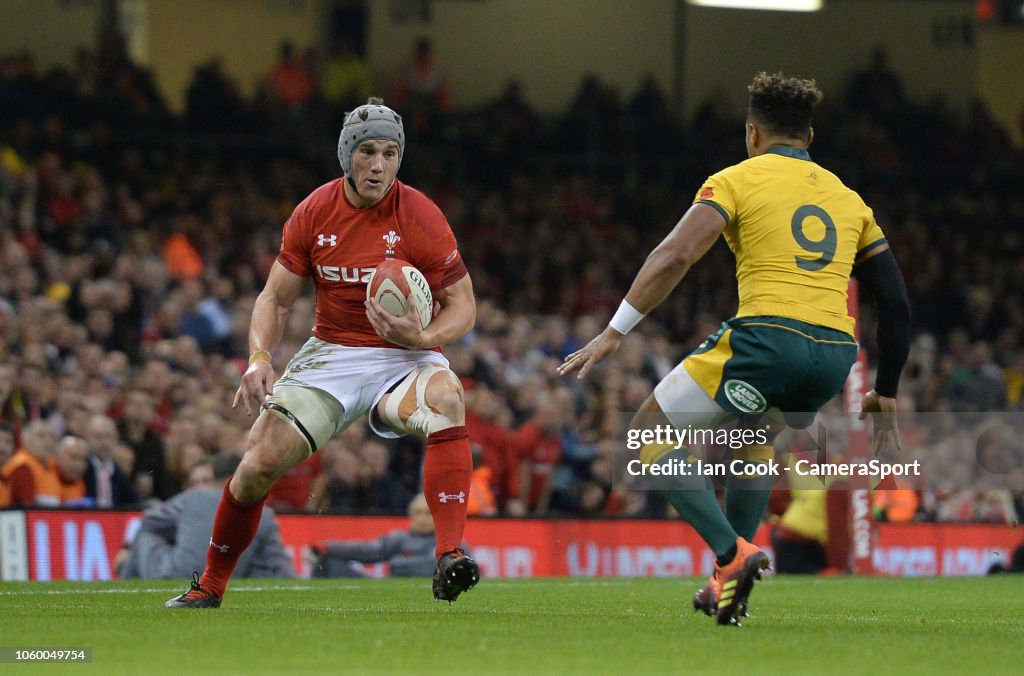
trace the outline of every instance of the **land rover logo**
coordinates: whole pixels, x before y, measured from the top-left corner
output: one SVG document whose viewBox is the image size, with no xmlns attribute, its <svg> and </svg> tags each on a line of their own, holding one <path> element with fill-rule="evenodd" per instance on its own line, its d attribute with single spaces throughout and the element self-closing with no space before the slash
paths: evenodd
<svg viewBox="0 0 1024 676">
<path fill-rule="evenodd" d="M 756 388 L 743 381 L 730 379 L 724 384 L 724 391 L 727 399 L 735 406 L 742 411 L 750 413 L 756 413 L 763 412 L 766 408 L 766 400 Z"/>
</svg>

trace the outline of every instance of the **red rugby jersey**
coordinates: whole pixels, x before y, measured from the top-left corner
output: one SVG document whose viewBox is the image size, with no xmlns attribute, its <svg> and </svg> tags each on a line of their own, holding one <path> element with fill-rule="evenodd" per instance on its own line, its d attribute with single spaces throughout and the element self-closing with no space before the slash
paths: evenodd
<svg viewBox="0 0 1024 676">
<path fill-rule="evenodd" d="M 422 193 L 398 181 L 381 201 L 371 208 L 361 209 L 352 206 L 345 195 L 343 177 L 319 187 L 299 204 L 284 226 L 282 244 L 277 260 L 295 275 L 312 277 L 316 288 L 316 317 L 313 335 L 330 343 L 364 347 L 397 347 L 376 334 L 365 314 L 366 283 L 377 264 L 390 257 L 408 261 L 424 274 L 434 295 L 469 274 L 459 253 L 456 240 L 446 219 L 438 207 Z"/>
</svg>

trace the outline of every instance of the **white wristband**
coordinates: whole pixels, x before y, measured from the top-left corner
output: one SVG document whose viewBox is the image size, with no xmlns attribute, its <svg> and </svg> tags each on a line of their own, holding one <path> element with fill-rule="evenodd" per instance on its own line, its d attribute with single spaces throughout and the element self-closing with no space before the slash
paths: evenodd
<svg viewBox="0 0 1024 676">
<path fill-rule="evenodd" d="M 624 299 L 609 323 L 609 326 L 618 332 L 624 335 L 633 329 L 645 316 Z"/>
</svg>

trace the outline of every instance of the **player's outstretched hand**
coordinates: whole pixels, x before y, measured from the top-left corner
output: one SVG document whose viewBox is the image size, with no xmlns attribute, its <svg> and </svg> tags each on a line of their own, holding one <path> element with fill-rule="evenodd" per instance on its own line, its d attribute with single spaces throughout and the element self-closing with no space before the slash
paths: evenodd
<svg viewBox="0 0 1024 676">
<path fill-rule="evenodd" d="M 618 350 L 623 335 L 608 326 L 603 332 L 593 339 L 581 349 L 569 355 L 557 369 L 558 375 L 566 375 L 579 369 L 578 378 L 582 379 L 589 373 L 593 366 Z"/>
<path fill-rule="evenodd" d="M 410 299 L 407 311 L 404 316 L 393 315 L 385 310 L 376 299 L 370 297 L 365 303 L 367 317 L 378 335 L 388 341 L 409 349 L 422 349 L 429 346 L 424 345 L 423 329 L 415 299 Z"/>
<path fill-rule="evenodd" d="M 875 457 L 884 457 L 894 451 L 902 451 L 897 419 L 897 410 L 896 399 L 882 396 L 873 390 L 865 394 L 859 419 L 864 420 L 870 414 L 874 424 L 874 435 L 872 443 L 872 452 Z"/>
<path fill-rule="evenodd" d="M 273 386 L 277 379 L 270 361 L 260 359 L 252 362 L 242 376 L 240 385 L 233 400 L 232 408 L 236 408 L 241 401 L 247 414 L 251 416 L 254 412 L 249 401 L 255 401 L 255 410 L 258 412 L 272 390 Z"/>
</svg>

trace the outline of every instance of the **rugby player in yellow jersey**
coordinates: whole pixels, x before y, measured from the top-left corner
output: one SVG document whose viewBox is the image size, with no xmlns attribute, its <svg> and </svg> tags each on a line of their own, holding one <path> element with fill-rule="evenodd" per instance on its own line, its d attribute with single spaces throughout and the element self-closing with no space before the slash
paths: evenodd
<svg viewBox="0 0 1024 676">
<path fill-rule="evenodd" d="M 874 389 L 864 397 L 862 416 L 875 413 L 875 451 L 898 446 L 894 399 L 909 343 L 909 307 L 903 278 L 884 235 L 863 200 L 829 171 L 813 162 L 807 150 L 813 138 L 812 115 L 821 95 L 814 81 L 761 73 L 752 80 L 745 131 L 749 159 L 714 174 L 701 186 L 692 205 L 668 236 L 650 253 L 609 326 L 582 349 L 568 356 L 558 370 L 562 375 L 578 370 L 580 379 L 617 349 L 623 336 L 667 297 L 721 234 L 735 255 L 739 310 L 656 386 L 632 423 L 666 420 L 678 428 L 704 421 L 711 426 L 725 416 L 752 417 L 774 408 L 784 412 L 814 412 L 840 392 L 855 359 L 854 321 L 847 313 L 847 288 L 853 275 L 877 304 L 878 371 Z M 665 491 L 669 500 L 716 554 L 715 571 L 709 584 L 694 597 L 694 607 L 716 616 L 718 624 L 738 624 L 754 582 L 769 565 L 768 557 L 750 542 L 760 522 L 770 493 L 771 477 L 753 482 L 727 477 L 724 514 L 707 480 Z M 663 444 L 641 448 L 641 460 L 647 465 L 675 453 L 684 464 L 697 462 L 685 447 L 675 451 Z M 747 463 L 770 463 L 773 451 L 771 445 L 746 446 L 733 456 Z"/>
</svg>

